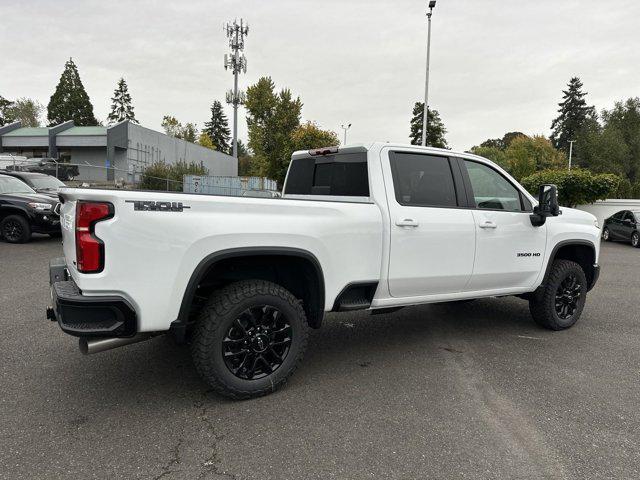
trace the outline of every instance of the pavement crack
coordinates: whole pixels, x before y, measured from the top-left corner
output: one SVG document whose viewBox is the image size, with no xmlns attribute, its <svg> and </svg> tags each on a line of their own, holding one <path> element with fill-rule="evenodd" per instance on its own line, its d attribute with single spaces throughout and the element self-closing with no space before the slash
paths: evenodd
<svg viewBox="0 0 640 480">
<path fill-rule="evenodd" d="M 152 479 L 154 480 L 158 480 L 170 474 L 174 473 L 174 467 L 181 464 L 182 460 L 180 454 L 180 450 L 183 443 L 184 427 L 181 435 L 178 440 L 171 449 L 171 456 L 166 464 L 162 468 L 161 472 Z"/>
<path fill-rule="evenodd" d="M 213 439 L 213 443 L 210 454 L 202 464 L 202 470 L 197 477 L 198 480 L 204 479 L 208 475 L 213 474 L 218 476 L 235 480 L 239 480 L 239 477 L 231 473 L 222 470 L 219 448 L 219 443 L 224 440 L 224 436 L 218 431 L 213 423 L 209 418 L 206 399 L 207 392 L 203 392 L 204 400 L 195 402 L 195 407 L 199 409 L 199 418 L 206 427 Z"/>
</svg>

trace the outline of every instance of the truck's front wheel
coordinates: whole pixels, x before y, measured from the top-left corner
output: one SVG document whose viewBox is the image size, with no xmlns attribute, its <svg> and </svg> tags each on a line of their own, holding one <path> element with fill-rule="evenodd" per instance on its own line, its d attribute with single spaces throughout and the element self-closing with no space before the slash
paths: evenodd
<svg viewBox="0 0 640 480">
<path fill-rule="evenodd" d="M 289 291 L 274 283 L 260 280 L 249 280 L 234 283 L 214 293 L 200 313 L 195 328 L 191 350 L 194 363 L 201 376 L 219 394 L 236 399 L 255 397 L 271 393 L 283 385 L 299 364 L 307 347 L 308 335 L 308 326 L 305 314 L 299 302 Z"/>
<path fill-rule="evenodd" d="M 585 274 L 580 265 L 572 261 L 566 260 L 557 260 L 553 264 L 546 282 L 531 298 L 529 302 L 530 311 L 535 322 L 542 327 L 554 330 L 561 330 L 571 327 L 577 322 L 585 305 L 587 290 L 587 282 Z"/>
</svg>

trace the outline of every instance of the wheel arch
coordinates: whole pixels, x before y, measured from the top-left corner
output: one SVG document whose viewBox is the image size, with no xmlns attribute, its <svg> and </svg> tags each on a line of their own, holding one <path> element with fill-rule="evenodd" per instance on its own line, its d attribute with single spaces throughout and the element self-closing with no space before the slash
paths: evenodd
<svg viewBox="0 0 640 480">
<path fill-rule="evenodd" d="M 320 262 L 314 254 L 306 250 L 288 247 L 242 247 L 218 251 L 207 256 L 201 260 L 191 275 L 184 293 L 177 319 L 171 326 L 175 329 L 180 326 L 186 328 L 192 309 L 197 306 L 196 297 L 201 289 L 204 294 L 208 290 L 212 291 L 232 282 L 247 279 L 258 279 L 271 281 L 288 289 L 297 298 L 301 299 L 310 327 L 320 328 L 324 314 L 325 292 L 324 276 Z"/>
<path fill-rule="evenodd" d="M 592 288 L 597 280 L 596 253 L 596 248 L 594 243 L 587 240 L 567 240 L 557 243 L 554 247 L 547 263 L 545 273 L 542 284 L 545 284 L 551 271 L 553 262 L 557 259 L 571 260 L 579 264 L 582 268 L 587 278 L 588 290 Z"/>
<path fill-rule="evenodd" d="M 28 221 L 30 221 L 30 216 L 28 211 L 23 207 L 16 205 L 9 204 L 0 206 L 0 222 L 6 217 L 12 215 L 19 215 L 24 217 Z"/>
</svg>

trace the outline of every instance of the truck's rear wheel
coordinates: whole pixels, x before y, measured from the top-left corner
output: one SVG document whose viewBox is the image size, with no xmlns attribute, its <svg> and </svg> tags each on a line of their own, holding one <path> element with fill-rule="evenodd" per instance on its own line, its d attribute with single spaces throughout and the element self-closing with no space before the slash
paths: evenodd
<svg viewBox="0 0 640 480">
<path fill-rule="evenodd" d="M 585 305 L 587 289 L 587 282 L 585 274 L 580 265 L 572 261 L 566 260 L 556 260 L 553 264 L 546 283 L 531 298 L 529 302 L 530 311 L 535 322 L 542 327 L 554 330 L 561 330 L 573 326 L 578 320 Z"/>
<path fill-rule="evenodd" d="M 214 293 L 200 313 L 195 327 L 191 349 L 194 363 L 201 376 L 219 394 L 236 399 L 255 397 L 273 392 L 284 384 L 300 363 L 307 346 L 309 329 L 304 311 L 299 302 L 290 292 L 277 284 L 260 280 L 250 280 L 234 283 Z"/>
</svg>

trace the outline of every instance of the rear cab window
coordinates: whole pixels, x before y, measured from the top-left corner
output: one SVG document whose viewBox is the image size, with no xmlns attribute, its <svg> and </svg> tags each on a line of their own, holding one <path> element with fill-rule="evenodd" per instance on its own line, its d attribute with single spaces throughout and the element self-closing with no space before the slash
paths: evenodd
<svg viewBox="0 0 640 480">
<path fill-rule="evenodd" d="M 294 155 L 291 162 L 285 184 L 283 194 L 288 195 L 354 197 L 370 197 L 367 157 L 367 150 L 359 147 L 342 149 L 333 148 Z"/>
<path fill-rule="evenodd" d="M 438 207 L 454 207 L 458 205 L 452 169 L 449 158 L 421 153 L 391 151 L 389 156 L 396 200 L 400 205 L 407 206 Z"/>
</svg>

